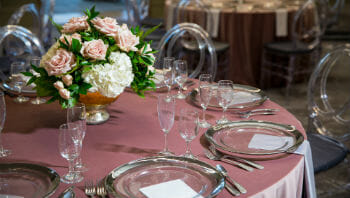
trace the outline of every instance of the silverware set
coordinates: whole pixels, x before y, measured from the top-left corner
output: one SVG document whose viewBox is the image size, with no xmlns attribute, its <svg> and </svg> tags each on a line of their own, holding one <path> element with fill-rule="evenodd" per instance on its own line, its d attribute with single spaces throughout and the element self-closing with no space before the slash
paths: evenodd
<svg viewBox="0 0 350 198">
<path fill-rule="evenodd" d="M 274 115 L 280 110 L 278 109 L 253 109 L 255 110 L 243 111 L 236 111 L 233 113 L 239 114 L 237 115 L 241 118 L 249 118 L 250 116 L 261 115 Z"/>
<path fill-rule="evenodd" d="M 96 195 L 102 198 L 105 198 L 107 196 L 107 192 L 105 187 L 102 181 L 100 182 L 96 182 L 96 185 L 94 185 L 93 181 L 86 181 L 85 184 L 85 194 L 90 197 L 92 198 Z"/>
</svg>

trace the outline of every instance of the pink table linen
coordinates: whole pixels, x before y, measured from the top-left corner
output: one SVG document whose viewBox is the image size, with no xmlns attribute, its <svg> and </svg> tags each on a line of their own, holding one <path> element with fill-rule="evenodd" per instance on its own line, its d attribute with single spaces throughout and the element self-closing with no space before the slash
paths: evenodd
<svg viewBox="0 0 350 198">
<path fill-rule="evenodd" d="M 125 91 L 116 102 L 109 106 L 111 117 L 109 121 L 100 125 L 88 125 L 81 158 L 90 170 L 84 173 L 85 179 L 76 185 L 75 190 L 77 197 L 85 197 L 83 190 L 85 180 L 100 180 L 115 168 L 130 161 L 145 157 L 152 156 L 163 148 L 164 140 L 164 135 L 160 128 L 157 115 L 157 105 L 156 101 L 158 93 L 148 93 L 144 99 L 131 92 Z M 66 160 L 61 157 L 58 150 L 58 126 L 66 121 L 66 112 L 60 108 L 58 104 L 43 105 L 15 104 L 11 97 L 6 97 L 7 107 L 7 116 L 3 136 L 4 147 L 12 150 L 12 155 L 7 158 L 0 158 L 1 163 L 21 162 L 38 164 L 54 169 L 61 175 L 66 174 L 68 164 Z M 239 197 L 247 197 L 280 197 L 289 198 L 301 197 L 304 174 L 304 161 L 303 156 L 294 154 L 287 154 L 282 158 L 258 162 L 266 169 L 248 172 L 234 166 L 220 162 L 208 160 L 203 153 L 204 137 L 205 129 L 201 129 L 196 139 L 191 144 L 193 154 L 198 155 L 199 159 L 214 166 L 219 163 L 227 169 L 230 175 L 247 189 L 248 193 Z M 281 110 L 276 115 L 251 117 L 252 119 L 268 121 L 293 125 L 304 134 L 306 134 L 300 122 L 288 111 L 274 102 L 268 100 L 258 108 L 277 108 Z M 179 155 L 185 152 L 185 142 L 179 135 L 177 120 L 174 125 L 168 136 L 169 149 Z M 207 111 L 207 120 L 212 124 L 222 116 L 221 111 Z M 178 120 L 179 108 L 192 108 L 202 111 L 183 100 L 177 100 L 177 110 L 175 119 Z M 52 197 L 57 197 L 69 185 L 61 183 Z M 221 198 L 232 197 L 225 189 L 216 197 Z M 235 121 L 241 120 L 234 113 L 227 113 L 229 119 Z"/>
</svg>

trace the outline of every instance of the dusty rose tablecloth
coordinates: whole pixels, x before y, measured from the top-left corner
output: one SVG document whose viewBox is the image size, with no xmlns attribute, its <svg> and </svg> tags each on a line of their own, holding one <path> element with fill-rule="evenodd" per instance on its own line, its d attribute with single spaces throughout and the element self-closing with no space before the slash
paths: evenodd
<svg viewBox="0 0 350 198">
<path fill-rule="evenodd" d="M 160 128 L 157 115 L 156 100 L 158 93 L 148 93 L 144 99 L 131 92 L 124 92 L 116 102 L 109 106 L 111 117 L 109 121 L 100 125 L 88 126 L 83 148 L 82 159 L 89 169 L 84 178 L 95 181 L 101 179 L 116 167 L 133 160 L 154 155 L 163 148 L 164 136 Z M 66 121 L 65 111 L 60 108 L 58 104 L 42 105 L 35 106 L 28 103 L 24 104 L 15 104 L 11 98 L 6 96 L 7 116 L 3 136 L 4 147 L 12 149 L 13 154 L 5 159 L 0 159 L 0 163 L 20 162 L 40 164 L 54 169 L 61 175 L 67 172 L 67 161 L 60 156 L 57 146 L 58 126 Z M 224 163 L 220 163 L 228 170 L 230 175 L 247 188 L 248 193 L 239 197 L 264 197 L 268 198 L 275 197 L 293 198 L 300 197 L 302 192 L 304 169 L 304 161 L 302 155 L 288 154 L 281 158 L 259 162 L 266 168 L 262 170 L 256 170 L 252 172 L 247 172 L 236 167 Z M 304 133 L 301 123 L 290 113 L 274 102 L 267 100 L 260 108 L 277 108 L 281 110 L 277 115 L 254 117 L 254 119 L 263 120 L 294 125 L 299 130 Z M 178 155 L 185 152 L 185 142 L 179 135 L 176 121 L 169 135 L 169 148 Z M 199 136 L 192 143 L 192 150 L 202 160 L 212 165 L 219 163 L 205 159 L 203 152 L 203 134 L 205 130 L 201 129 Z M 207 118 L 209 122 L 214 123 L 221 115 L 221 111 L 208 111 Z M 191 108 L 200 109 L 189 104 L 183 100 L 177 100 L 177 114 L 180 108 Z M 84 182 L 76 184 L 75 191 L 78 197 L 84 197 L 83 188 Z M 53 197 L 57 197 L 57 195 L 70 185 L 61 183 Z M 224 189 L 217 197 L 224 198 L 232 196 Z M 228 113 L 230 120 L 240 120 L 235 115 Z"/>
</svg>

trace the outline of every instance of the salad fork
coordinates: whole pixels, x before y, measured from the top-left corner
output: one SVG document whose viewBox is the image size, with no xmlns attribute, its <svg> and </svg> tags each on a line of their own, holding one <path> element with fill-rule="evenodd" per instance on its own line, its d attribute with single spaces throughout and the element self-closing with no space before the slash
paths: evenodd
<svg viewBox="0 0 350 198">
<path fill-rule="evenodd" d="M 103 198 L 105 198 L 107 196 L 107 192 L 104 185 L 102 181 L 100 183 L 99 181 L 99 185 L 98 183 L 96 187 L 97 191 L 97 195 Z"/>
<path fill-rule="evenodd" d="M 96 194 L 96 189 L 92 181 L 86 181 L 85 184 L 85 194 L 90 197 L 94 197 Z"/>
</svg>

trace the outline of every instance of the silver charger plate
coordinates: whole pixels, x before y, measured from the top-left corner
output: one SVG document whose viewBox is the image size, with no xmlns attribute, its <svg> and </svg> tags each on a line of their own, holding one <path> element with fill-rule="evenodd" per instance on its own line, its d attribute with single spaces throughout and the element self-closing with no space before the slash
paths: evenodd
<svg viewBox="0 0 350 198">
<path fill-rule="evenodd" d="M 161 183 L 178 179 L 182 180 L 184 182 L 200 195 L 205 198 L 213 197 L 219 193 L 224 186 L 224 178 L 215 168 L 203 162 L 182 157 L 170 156 L 164 157 L 163 155 L 154 157 L 139 159 L 120 166 L 116 168 L 105 177 L 105 185 L 109 194 L 117 198 L 148 198 L 139 190 L 142 188 Z"/>
<path fill-rule="evenodd" d="M 231 105 L 227 108 L 230 109 L 241 109 L 254 107 L 263 104 L 268 98 L 264 92 L 261 89 L 245 85 L 235 84 L 234 85 L 234 100 L 233 98 Z M 207 108 L 209 109 L 216 110 L 222 110 L 217 101 L 217 96 L 216 98 L 217 92 L 216 93 L 217 86 L 215 85 L 214 84 L 213 89 L 214 89 L 212 97 L 209 104 Z M 199 90 L 196 88 L 190 92 L 189 97 L 190 101 L 195 105 L 200 107 L 200 101 Z"/>
<path fill-rule="evenodd" d="M 48 197 L 54 193 L 60 182 L 60 176 L 53 170 L 49 168 L 42 166 L 33 164 L 19 163 L 12 163 L 6 164 L 0 164 L 0 195 L 9 195 L 27 198 L 44 198 Z"/>
<path fill-rule="evenodd" d="M 206 131 L 205 136 L 208 141 L 215 146 L 215 148 L 222 152 L 235 155 L 235 154 L 252 155 L 256 156 L 269 155 L 292 152 L 297 149 L 300 144 L 304 141 L 304 137 L 300 131 L 296 130 L 294 126 L 262 121 L 249 120 L 247 121 L 242 121 L 232 122 L 225 124 L 213 126 Z M 256 141 L 260 141 L 257 147 Z"/>
<path fill-rule="evenodd" d="M 14 83 L 9 80 L 7 81 L 2 83 L 2 87 L 8 91 L 13 94 L 18 94 L 18 92 L 14 87 Z M 36 90 L 34 90 L 32 86 L 24 86 L 22 89 L 22 94 L 28 96 L 36 96 Z"/>
</svg>

